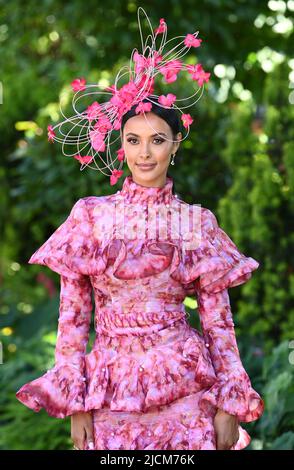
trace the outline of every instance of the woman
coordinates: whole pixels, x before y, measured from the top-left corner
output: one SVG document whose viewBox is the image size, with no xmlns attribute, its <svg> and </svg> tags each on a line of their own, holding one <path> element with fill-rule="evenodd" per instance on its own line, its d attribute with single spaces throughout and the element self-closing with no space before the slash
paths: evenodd
<svg viewBox="0 0 294 470">
<path fill-rule="evenodd" d="M 134 109 L 125 115 L 121 132 L 122 142 L 131 176 L 126 177 L 121 191 L 112 195 L 79 199 L 65 222 L 31 258 L 28 262 L 46 265 L 61 274 L 60 315 L 56 351 L 56 365 L 43 376 L 23 386 L 16 395 L 21 402 L 38 412 L 43 406 L 51 416 L 60 417 L 71 416 L 72 439 L 77 449 L 242 449 L 251 442 L 248 433 L 238 425 L 240 421 L 248 422 L 260 418 L 264 408 L 263 400 L 251 386 L 250 380 L 241 362 L 236 341 L 227 288 L 244 283 L 258 266 L 256 261 L 243 255 L 219 226 L 213 213 L 205 208 L 201 208 L 202 246 L 190 251 L 183 260 L 178 245 L 167 240 L 150 244 L 150 239 L 111 239 L 105 246 L 92 236 L 93 228 L 108 221 L 117 198 L 122 198 L 125 205 L 132 204 L 140 208 L 139 221 L 144 217 L 147 205 L 169 204 L 177 214 L 184 203 L 172 194 L 173 180 L 166 175 L 172 157 L 180 146 L 176 139 L 181 139 L 180 124 L 175 111 L 153 106 L 153 111 L 148 113 L 148 121 L 160 136 L 154 135 L 144 116 L 135 114 Z M 187 294 L 196 293 L 203 336 L 188 324 L 182 302 Z M 96 310 L 95 314 L 96 338 L 92 351 L 85 355 L 92 310 L 91 295 L 94 288 Z M 141 168 L 142 164 L 152 165 L 149 169 Z M 164 133 L 174 144 L 165 140 Z"/>
<path fill-rule="evenodd" d="M 200 65 L 195 66 L 180 64 L 178 51 L 174 61 L 169 52 L 163 57 L 164 39 L 158 52 L 153 43 L 148 57 L 134 53 L 135 70 L 129 83 L 120 89 L 116 84 L 109 88 L 114 97 L 102 107 L 96 101 L 84 112 L 64 121 L 78 127 L 77 144 L 90 142 L 89 155 L 71 155 L 83 164 L 92 162 L 94 155 L 99 155 L 98 163 L 112 170 L 110 178 L 113 185 L 122 174 L 100 153 L 111 147 L 107 138 L 111 130 L 120 130 L 121 147 L 115 160 L 122 161 L 124 157 L 131 174 L 124 179 L 121 191 L 111 195 L 85 197 L 77 201 L 67 219 L 31 257 L 29 263 L 45 265 L 61 275 L 60 310 L 54 366 L 41 377 L 23 385 L 16 394 L 19 401 L 37 412 L 43 407 L 49 415 L 59 418 L 71 416 L 71 435 L 76 449 L 186 449 L 201 450 L 242 449 L 250 444 L 250 436 L 239 424 L 259 419 L 264 409 L 263 400 L 253 388 L 241 361 L 235 335 L 228 290 L 247 281 L 260 263 L 242 253 L 220 226 L 210 209 L 186 203 L 173 194 L 173 179 L 167 175 L 169 165 L 175 163 L 175 156 L 182 140 L 182 126 L 189 127 L 193 120 L 189 114 L 182 114 L 181 119 L 175 107 L 176 95 L 154 95 L 154 76 L 159 72 L 168 84 L 176 80 L 179 70 L 186 70 L 200 85 L 209 78 Z M 197 297 L 202 334 L 189 325 L 183 302 L 187 294 Z M 92 291 L 95 299 L 94 321 L 96 334 L 92 351 L 86 354 L 92 311 Z M 183 42 L 183 49 L 199 47 L 201 40 L 188 33 Z M 84 79 L 73 81 L 73 89 L 78 93 L 86 88 Z M 154 38 L 166 32 L 166 23 L 161 19 Z M 49 139 L 63 141 L 55 136 L 54 127 L 48 126 Z M 73 145 L 75 139 L 70 135 L 68 144 Z M 74 111 L 78 100 L 74 98 Z"/>
</svg>

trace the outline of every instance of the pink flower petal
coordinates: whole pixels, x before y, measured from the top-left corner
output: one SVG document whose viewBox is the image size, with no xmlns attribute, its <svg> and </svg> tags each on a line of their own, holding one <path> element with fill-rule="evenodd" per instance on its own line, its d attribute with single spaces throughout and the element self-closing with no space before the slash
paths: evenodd
<svg viewBox="0 0 294 470">
<path fill-rule="evenodd" d="M 80 91 L 85 89 L 86 88 L 85 83 L 86 85 L 86 80 L 83 78 L 77 78 L 71 82 L 71 84 L 73 91 Z"/>
<path fill-rule="evenodd" d="M 187 34 L 185 38 L 184 43 L 187 47 L 200 47 L 202 40 L 203 39 L 194 38 L 196 37 L 192 34 Z"/>
<path fill-rule="evenodd" d="M 164 106 L 171 107 L 172 105 L 176 100 L 176 95 L 170 93 L 165 96 L 166 95 L 160 95 L 158 99 L 158 102 Z"/>
<path fill-rule="evenodd" d="M 186 128 L 193 123 L 193 119 L 190 114 L 182 114 L 181 119 L 185 128 Z"/>
<path fill-rule="evenodd" d="M 86 164 L 91 162 L 93 160 L 93 156 L 90 155 L 82 156 L 78 154 L 73 157 L 74 158 L 80 162 L 82 164 L 86 163 Z"/>
<path fill-rule="evenodd" d="M 135 110 L 136 114 L 140 113 L 147 112 L 151 111 L 152 107 L 152 103 L 150 102 L 146 103 L 140 102 L 138 106 L 137 106 Z"/>
<path fill-rule="evenodd" d="M 55 135 L 56 135 L 54 131 L 52 126 L 50 125 L 48 125 L 47 128 L 48 141 L 51 142 L 53 142 Z"/>
<path fill-rule="evenodd" d="M 154 30 L 155 34 L 160 34 L 167 30 L 167 26 L 165 22 L 164 18 L 161 18 L 160 21 L 159 26 Z"/>
</svg>

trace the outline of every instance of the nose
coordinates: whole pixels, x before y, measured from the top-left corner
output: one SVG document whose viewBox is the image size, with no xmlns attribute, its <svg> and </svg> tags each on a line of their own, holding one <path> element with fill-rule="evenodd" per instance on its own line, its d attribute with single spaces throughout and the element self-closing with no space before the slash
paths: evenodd
<svg viewBox="0 0 294 470">
<path fill-rule="evenodd" d="M 146 163 L 149 163 L 151 157 L 149 153 L 142 153 L 139 155 L 138 162 L 139 164 L 144 163 L 142 164 Z"/>
<path fill-rule="evenodd" d="M 150 143 L 148 139 L 144 141 L 142 138 L 140 145 L 139 147 L 138 145 L 139 151 L 139 155 L 140 155 L 145 158 L 150 156 Z"/>
<path fill-rule="evenodd" d="M 147 161 L 147 163 L 150 159 L 150 155 L 148 154 L 141 154 L 141 155 L 139 159 L 139 162 L 145 163 L 143 162 Z"/>
<path fill-rule="evenodd" d="M 147 144 L 145 148 L 144 145 L 141 150 L 140 154 L 143 159 L 146 159 L 150 158 L 150 152 Z"/>
</svg>

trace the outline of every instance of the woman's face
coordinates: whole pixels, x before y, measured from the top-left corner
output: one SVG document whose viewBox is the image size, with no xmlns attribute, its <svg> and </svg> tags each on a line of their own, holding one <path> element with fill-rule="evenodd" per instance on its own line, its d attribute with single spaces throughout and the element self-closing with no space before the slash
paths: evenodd
<svg viewBox="0 0 294 470">
<path fill-rule="evenodd" d="M 167 172 L 172 154 L 176 152 L 180 144 L 179 142 L 170 142 L 173 138 L 171 127 L 165 121 L 155 114 L 151 112 L 146 112 L 146 117 L 142 114 L 129 118 L 125 124 L 121 137 L 126 161 L 135 182 L 144 186 L 153 187 L 162 187 L 165 185 Z M 141 164 L 152 165 L 148 171 L 140 166 Z M 181 131 L 176 135 L 176 139 L 182 139 Z"/>
</svg>

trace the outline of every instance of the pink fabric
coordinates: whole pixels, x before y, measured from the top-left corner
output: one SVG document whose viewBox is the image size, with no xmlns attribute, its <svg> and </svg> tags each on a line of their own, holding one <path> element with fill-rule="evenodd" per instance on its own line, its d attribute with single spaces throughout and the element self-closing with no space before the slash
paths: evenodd
<svg viewBox="0 0 294 470">
<path fill-rule="evenodd" d="M 154 238 L 128 237 L 129 231 L 120 240 L 114 230 L 108 230 L 101 236 L 103 226 L 108 227 L 116 202 L 139 205 L 140 220 L 145 219 L 149 205 L 166 205 L 178 214 L 182 206 L 191 207 L 172 194 L 173 181 L 170 177 L 163 188 L 148 188 L 135 183 L 129 175 L 124 181 L 122 190 L 114 195 L 99 197 L 90 196 L 77 201 L 67 219 L 31 257 L 29 263 L 45 265 L 60 274 L 61 283 L 58 334 L 55 356 L 55 366 L 40 377 L 22 386 L 15 395 L 22 403 L 37 412 L 43 407 L 51 417 L 63 418 L 79 411 L 91 411 L 93 416 L 95 449 L 216 449 L 216 438 L 213 425 L 213 419 L 218 408 L 237 416 L 240 423 L 258 420 L 264 411 L 264 402 L 252 386 L 240 359 L 227 289 L 246 282 L 260 263 L 241 253 L 229 237 L 218 225 L 217 220 L 210 210 L 201 207 L 201 244 L 194 249 L 183 251 L 182 239 L 175 241 L 168 232 L 163 238 L 157 232 Z M 187 294 L 197 295 L 202 334 L 189 324 L 183 302 Z M 95 299 L 95 340 L 91 352 L 86 352 L 92 313 L 92 291 Z M 239 440 L 232 450 L 240 450 L 247 446 L 252 438 L 239 424 Z"/>
</svg>

